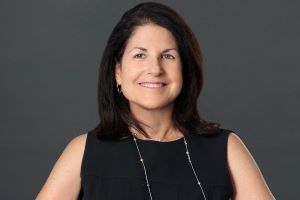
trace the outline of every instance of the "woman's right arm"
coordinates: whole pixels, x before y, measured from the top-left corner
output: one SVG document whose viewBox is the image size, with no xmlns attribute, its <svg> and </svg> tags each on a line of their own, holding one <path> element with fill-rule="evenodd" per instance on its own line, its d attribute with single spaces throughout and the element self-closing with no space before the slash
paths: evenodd
<svg viewBox="0 0 300 200">
<path fill-rule="evenodd" d="M 87 135 L 86 133 L 76 137 L 72 139 L 66 147 L 61 155 L 55 164 L 47 180 L 39 193 L 36 198 L 36 200 L 54 200 L 52 199 L 59 200 L 77 200 L 81 187 L 81 180 L 80 176 L 81 164 L 85 147 Z"/>
</svg>

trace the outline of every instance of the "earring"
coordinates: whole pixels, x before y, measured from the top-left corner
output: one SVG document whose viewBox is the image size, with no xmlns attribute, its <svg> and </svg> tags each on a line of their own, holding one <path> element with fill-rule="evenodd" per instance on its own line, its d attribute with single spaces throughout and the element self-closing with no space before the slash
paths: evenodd
<svg viewBox="0 0 300 200">
<path fill-rule="evenodd" d="M 121 94 L 122 93 L 121 88 L 121 84 L 120 86 L 117 82 L 116 87 L 117 87 L 117 91 Z"/>
</svg>

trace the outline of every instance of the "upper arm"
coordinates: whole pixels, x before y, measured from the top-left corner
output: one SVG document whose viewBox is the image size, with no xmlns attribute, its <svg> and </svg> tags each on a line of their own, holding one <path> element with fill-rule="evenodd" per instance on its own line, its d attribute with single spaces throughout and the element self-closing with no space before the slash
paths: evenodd
<svg viewBox="0 0 300 200">
<path fill-rule="evenodd" d="M 74 138 L 70 141 L 57 161 L 54 166 L 46 182 L 36 198 L 36 200 L 44 200 L 53 199 L 57 200 L 62 199 L 66 200 L 77 199 L 80 191 L 81 183 L 80 174 L 81 164 L 86 142 L 87 134 L 83 134 Z"/>
<path fill-rule="evenodd" d="M 275 199 L 269 189 L 255 161 L 246 147 L 243 143 L 241 139 L 234 133 L 230 133 L 228 140 L 228 164 L 233 185 L 234 189 L 234 199 L 237 200 L 251 199 L 254 200 L 273 200 Z"/>
</svg>

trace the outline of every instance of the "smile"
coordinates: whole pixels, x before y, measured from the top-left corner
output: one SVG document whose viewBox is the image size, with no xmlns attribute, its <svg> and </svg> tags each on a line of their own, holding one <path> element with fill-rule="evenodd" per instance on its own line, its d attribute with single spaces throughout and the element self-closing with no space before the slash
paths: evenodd
<svg viewBox="0 0 300 200">
<path fill-rule="evenodd" d="M 165 86 L 167 84 L 162 83 L 156 84 L 158 83 L 141 83 L 139 84 L 143 87 L 150 88 L 161 88 Z"/>
</svg>

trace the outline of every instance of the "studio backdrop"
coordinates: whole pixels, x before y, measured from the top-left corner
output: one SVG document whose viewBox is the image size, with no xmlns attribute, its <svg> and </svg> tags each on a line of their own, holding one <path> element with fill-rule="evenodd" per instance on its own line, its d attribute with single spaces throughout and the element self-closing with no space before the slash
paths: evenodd
<svg viewBox="0 0 300 200">
<path fill-rule="evenodd" d="M 0 199 L 34 199 L 46 180 L 53 166 L 68 142 L 74 137 L 94 128 L 99 121 L 97 110 L 97 90 L 98 68 L 103 50 L 109 35 L 122 13 L 142 1 L 54 0 L 50 1 L 18 0 L 2 0 L 0 8 L 1 39 L 0 46 L 0 154 L 1 158 L 0 171 Z M 219 123 L 225 128 L 233 130 L 246 144 L 260 168 L 272 192 L 277 199 L 297 199 L 299 195 L 299 144 L 300 137 L 298 125 L 299 119 L 300 86 L 299 73 L 300 31 L 299 1 L 267 0 L 237 1 L 204 0 L 198 1 L 174 1 L 159 1 L 176 9 L 191 27 L 199 42 L 204 58 L 204 87 L 198 101 L 198 109 L 204 118 Z"/>
</svg>

